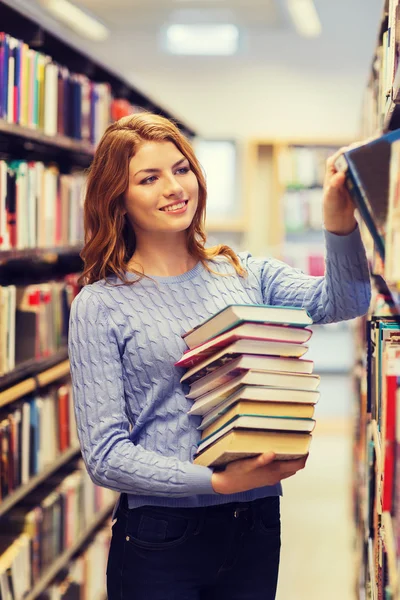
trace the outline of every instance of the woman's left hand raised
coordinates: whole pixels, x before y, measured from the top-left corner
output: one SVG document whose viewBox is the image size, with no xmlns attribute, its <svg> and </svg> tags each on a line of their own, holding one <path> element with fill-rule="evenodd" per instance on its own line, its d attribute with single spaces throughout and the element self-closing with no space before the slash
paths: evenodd
<svg viewBox="0 0 400 600">
<path fill-rule="evenodd" d="M 335 167 L 335 160 L 349 147 L 344 147 L 327 159 L 324 185 L 323 212 L 324 226 L 326 230 L 338 235 L 348 235 L 355 229 L 357 222 L 354 215 L 355 207 L 345 184 L 346 175 L 342 172 L 338 172 Z M 359 143 L 351 145 L 352 148 L 360 144 Z"/>
</svg>

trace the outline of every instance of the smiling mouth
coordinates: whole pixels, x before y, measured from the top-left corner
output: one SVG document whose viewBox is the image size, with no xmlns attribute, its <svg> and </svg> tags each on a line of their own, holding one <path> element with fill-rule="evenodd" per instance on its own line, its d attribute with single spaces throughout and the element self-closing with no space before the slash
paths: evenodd
<svg viewBox="0 0 400 600">
<path fill-rule="evenodd" d="M 185 200 L 172 205 L 167 206 L 159 209 L 160 211 L 167 212 L 173 212 L 177 210 L 181 210 L 183 208 L 188 204 L 188 200 Z"/>
</svg>

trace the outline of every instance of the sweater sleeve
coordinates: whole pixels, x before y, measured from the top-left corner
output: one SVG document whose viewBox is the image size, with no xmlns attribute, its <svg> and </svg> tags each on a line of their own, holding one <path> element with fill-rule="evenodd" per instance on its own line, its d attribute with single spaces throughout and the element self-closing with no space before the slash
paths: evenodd
<svg viewBox="0 0 400 600">
<path fill-rule="evenodd" d="M 69 334 L 69 352 L 77 428 L 83 457 L 89 474 L 94 483 L 120 492 L 158 496 L 184 497 L 201 494 L 215 494 L 211 484 L 212 469 L 179 460 L 173 457 L 165 457 L 133 443 L 130 438 L 130 424 L 126 413 L 121 359 L 118 341 L 118 330 L 114 325 L 99 295 L 84 288 L 72 304 Z"/>
<path fill-rule="evenodd" d="M 265 304 L 287 306 L 294 306 L 304 308 L 309 312 L 314 322 L 319 324 L 336 322 L 351 319 L 366 313 L 369 306 L 371 295 L 371 287 L 367 259 L 358 226 L 352 233 L 346 236 L 341 236 L 325 231 L 326 254 L 326 263 L 325 276 L 319 277 L 310 276 L 277 260 L 270 260 L 258 261 L 250 258 L 244 263 L 261 286 L 262 299 Z"/>
</svg>

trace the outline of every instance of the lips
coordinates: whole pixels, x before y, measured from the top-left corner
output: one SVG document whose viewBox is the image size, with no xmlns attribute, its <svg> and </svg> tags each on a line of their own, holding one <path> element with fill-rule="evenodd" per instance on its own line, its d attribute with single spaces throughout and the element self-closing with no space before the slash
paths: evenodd
<svg viewBox="0 0 400 600">
<path fill-rule="evenodd" d="M 188 203 L 188 200 L 182 200 L 182 201 L 171 203 L 170 204 L 160 208 L 159 210 L 163 212 L 172 212 L 175 210 L 180 210 L 184 208 Z"/>
</svg>

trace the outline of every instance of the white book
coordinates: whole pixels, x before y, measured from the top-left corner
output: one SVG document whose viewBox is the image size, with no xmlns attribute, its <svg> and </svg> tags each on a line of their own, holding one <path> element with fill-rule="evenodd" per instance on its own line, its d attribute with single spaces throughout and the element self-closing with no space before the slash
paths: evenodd
<svg viewBox="0 0 400 600">
<path fill-rule="evenodd" d="M 27 182 L 27 216 L 28 214 L 27 223 L 27 248 L 35 248 L 37 244 L 36 241 L 37 234 L 36 230 L 37 200 L 37 184 L 36 180 L 37 176 L 37 172 L 36 165 L 28 165 Z"/>
<path fill-rule="evenodd" d="M 55 136 L 57 133 L 57 114 L 58 92 L 58 68 L 56 64 L 48 62 L 45 68 L 44 102 L 44 134 L 51 136 Z"/>
<path fill-rule="evenodd" d="M 28 211 L 28 166 L 27 162 L 23 161 L 18 166 L 16 173 L 16 213 L 18 217 L 16 221 L 16 227 L 17 249 L 24 249 L 28 247 L 28 217 L 27 219 Z"/>
</svg>

